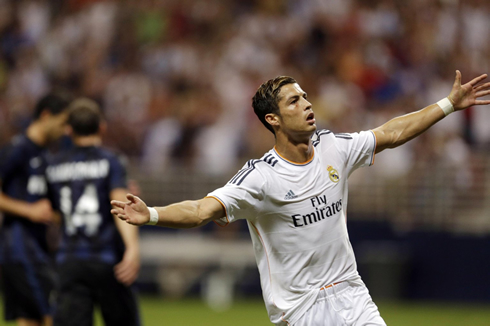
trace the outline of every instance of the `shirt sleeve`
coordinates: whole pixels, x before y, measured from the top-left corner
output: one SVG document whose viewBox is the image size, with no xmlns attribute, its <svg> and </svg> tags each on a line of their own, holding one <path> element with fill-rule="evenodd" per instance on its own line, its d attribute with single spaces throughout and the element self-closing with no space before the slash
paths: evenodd
<svg viewBox="0 0 490 326">
<path fill-rule="evenodd" d="M 215 190 L 206 196 L 211 197 L 219 201 L 225 209 L 226 216 L 220 219 L 215 221 L 218 225 L 223 226 L 240 219 L 251 219 L 257 216 L 263 201 L 264 186 L 266 182 L 261 173 L 252 165 L 248 163 L 223 187 Z"/>
<path fill-rule="evenodd" d="M 376 144 L 376 138 L 373 131 L 362 131 L 358 133 L 351 133 L 335 134 L 337 141 L 339 150 L 344 159 L 349 175 L 358 168 L 371 165 L 374 163 Z"/>
<path fill-rule="evenodd" d="M 111 161 L 110 166 L 109 185 L 109 189 L 111 190 L 119 188 L 127 188 L 127 177 L 126 170 L 123 158 L 115 156 Z"/>
<path fill-rule="evenodd" d="M 19 152 L 14 150 L 12 146 L 0 150 L 0 181 L 6 184 L 9 177 L 16 174 L 17 169 L 22 165 L 22 157 Z"/>
</svg>

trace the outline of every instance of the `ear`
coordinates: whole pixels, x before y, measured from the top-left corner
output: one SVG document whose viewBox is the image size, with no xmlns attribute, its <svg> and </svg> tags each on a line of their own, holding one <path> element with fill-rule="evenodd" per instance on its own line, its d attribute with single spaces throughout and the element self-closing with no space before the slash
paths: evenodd
<svg viewBox="0 0 490 326">
<path fill-rule="evenodd" d="M 274 126 L 278 127 L 279 125 L 279 117 L 278 115 L 273 113 L 270 113 L 265 115 L 265 121 L 270 124 L 270 125 L 274 127 Z"/>
<path fill-rule="evenodd" d="M 99 126 L 99 133 L 102 135 L 106 133 L 107 129 L 107 122 L 105 120 L 101 120 Z"/>
</svg>

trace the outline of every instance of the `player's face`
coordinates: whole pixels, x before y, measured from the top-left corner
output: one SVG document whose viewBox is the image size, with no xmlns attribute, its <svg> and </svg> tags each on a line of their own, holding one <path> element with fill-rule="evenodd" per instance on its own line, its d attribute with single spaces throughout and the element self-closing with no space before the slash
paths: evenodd
<svg viewBox="0 0 490 326">
<path fill-rule="evenodd" d="M 65 130 L 68 113 L 67 112 L 63 112 L 56 115 L 54 115 L 50 116 L 47 125 L 47 137 L 49 141 L 54 141 L 58 139 L 64 134 Z"/>
<path fill-rule="evenodd" d="M 280 116 L 279 117 L 279 121 L 280 127 L 284 132 L 303 133 L 310 135 L 316 130 L 316 123 L 311 103 L 307 99 L 307 95 L 296 82 L 295 84 L 288 84 L 282 87 L 279 96 L 279 104 L 278 102 Z"/>
</svg>

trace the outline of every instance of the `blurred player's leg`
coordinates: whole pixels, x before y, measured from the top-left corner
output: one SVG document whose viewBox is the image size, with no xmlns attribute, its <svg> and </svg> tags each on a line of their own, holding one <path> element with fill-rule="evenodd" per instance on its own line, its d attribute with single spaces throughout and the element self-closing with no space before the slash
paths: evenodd
<svg viewBox="0 0 490 326">
<path fill-rule="evenodd" d="M 106 326 L 140 326 L 138 308 L 136 298 L 131 288 L 124 285 L 117 281 L 114 275 L 113 266 L 106 264 L 90 262 L 92 275 L 98 275 L 94 295 L 98 304 L 100 305 L 101 312 Z"/>
<path fill-rule="evenodd" d="M 44 319 L 49 323 L 51 311 L 49 299 L 54 286 L 53 275 L 53 269 L 48 264 L 34 263 L 8 264 L 2 266 L 2 280 L 4 288 L 4 307 L 6 320 L 16 320 L 18 326 L 32 326 L 43 325 Z M 49 326 L 52 324 L 44 324 Z"/>
<path fill-rule="evenodd" d="M 90 286 L 86 283 L 86 279 L 91 277 L 88 270 L 84 268 L 83 264 L 66 262 L 59 267 L 60 280 L 60 284 L 58 296 L 57 305 L 54 316 L 54 326 L 91 326 L 93 323 L 93 312 L 94 306 Z"/>
</svg>

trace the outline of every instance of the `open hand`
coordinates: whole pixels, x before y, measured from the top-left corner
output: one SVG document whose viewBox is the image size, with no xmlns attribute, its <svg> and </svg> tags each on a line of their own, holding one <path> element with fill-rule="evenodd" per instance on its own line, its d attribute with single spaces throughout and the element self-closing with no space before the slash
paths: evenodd
<svg viewBox="0 0 490 326">
<path fill-rule="evenodd" d="M 456 70 L 456 75 L 452 90 L 448 98 L 453 105 L 455 111 L 462 110 L 474 105 L 485 105 L 490 104 L 490 100 L 478 100 L 478 98 L 485 96 L 490 94 L 490 83 L 486 83 L 478 85 L 481 81 L 487 78 L 487 74 L 480 75 L 469 82 L 461 86 L 461 72 L 458 70 Z"/>
<path fill-rule="evenodd" d="M 130 286 L 136 279 L 138 275 L 140 267 L 140 259 L 138 253 L 131 250 L 127 248 L 122 260 L 119 263 L 115 265 L 114 270 L 115 276 L 118 281 L 126 286 Z"/>
<path fill-rule="evenodd" d="M 127 194 L 126 197 L 129 201 L 124 202 L 116 200 L 112 200 L 110 204 L 114 207 L 110 212 L 120 219 L 130 224 L 139 226 L 147 223 L 150 219 L 150 213 L 146 204 L 138 197 L 132 194 Z"/>
<path fill-rule="evenodd" d="M 42 199 L 30 204 L 29 208 L 29 212 L 28 219 L 36 223 L 49 224 L 54 221 L 54 212 L 51 205 L 50 201 L 47 199 Z"/>
</svg>

